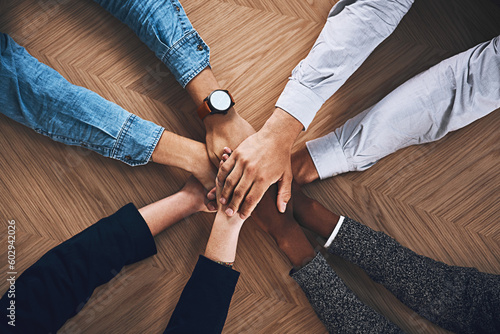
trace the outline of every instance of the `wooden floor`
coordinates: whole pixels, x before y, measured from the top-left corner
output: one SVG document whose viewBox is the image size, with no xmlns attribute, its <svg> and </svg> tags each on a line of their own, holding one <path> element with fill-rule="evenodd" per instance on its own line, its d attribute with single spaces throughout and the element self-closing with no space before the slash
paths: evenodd
<svg viewBox="0 0 500 334">
<path fill-rule="evenodd" d="M 454 265 L 473 266 L 482 271 L 500 274 L 500 170 L 500 113 L 494 113 L 434 143 L 405 149 L 381 161 L 368 171 L 343 175 L 306 186 L 307 193 L 334 211 L 359 220 L 373 228 L 383 230 L 417 252 Z M 188 176 L 184 171 L 152 164 L 135 168 L 81 149 L 64 146 L 0 115 L 0 219 L 1 223 L 0 266 L 1 277 L 6 276 L 6 222 L 14 218 L 17 223 L 18 270 L 23 271 L 49 249 L 129 202 L 141 206 L 171 194 L 179 189 Z M 0 31 L 10 34 L 34 56 L 58 71 L 74 84 L 85 86 L 130 111 L 164 126 L 168 130 L 199 140 L 204 138 L 203 127 L 195 115 L 195 107 L 187 95 L 149 49 L 125 26 L 90 0 L 18 0 L 0 2 Z M 334 0 L 184 0 L 183 4 L 193 24 L 211 48 L 213 70 L 223 86 L 230 88 L 237 101 L 237 110 L 256 128 L 260 128 L 269 115 L 293 68 L 307 53 L 320 31 Z M 500 34 L 500 8 L 487 0 L 417 0 L 394 34 L 376 50 L 359 70 L 322 109 L 309 130 L 298 139 L 303 142 L 327 133 L 377 101 L 407 79 L 446 58 Z M 124 269 L 117 279 L 98 289 L 85 308 L 62 328 L 60 333 L 159 333 L 165 327 L 182 289 L 207 241 L 213 215 L 201 214 L 184 220 L 157 238 L 158 255 Z M 244 226 L 238 251 L 237 268 L 242 274 L 235 293 L 224 333 L 325 333 L 325 329 L 315 315 L 303 293 L 288 275 L 290 266 L 269 237 L 250 220 Z M 360 269 L 331 255 L 328 260 L 360 298 L 409 333 L 443 332 L 407 309 L 382 287 L 370 281 Z M 8 287 L 3 277 L 0 281 L 0 293 Z M 255 96 L 264 97 L 255 104 Z"/>
</svg>

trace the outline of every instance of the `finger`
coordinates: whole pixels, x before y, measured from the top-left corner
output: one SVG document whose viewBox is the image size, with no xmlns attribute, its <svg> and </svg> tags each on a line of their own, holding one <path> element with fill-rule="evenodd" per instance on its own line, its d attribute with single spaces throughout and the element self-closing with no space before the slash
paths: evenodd
<svg viewBox="0 0 500 334">
<path fill-rule="evenodd" d="M 233 195 L 234 190 L 239 183 L 243 173 L 243 169 L 241 168 L 241 164 L 239 164 L 234 167 L 231 172 L 223 184 L 223 185 L 219 200 L 221 204 L 225 205 L 228 204 Z M 231 160 L 226 161 L 221 168 L 222 170 L 227 162 L 228 163 Z M 221 182 L 220 178 L 218 182 Z"/>
<path fill-rule="evenodd" d="M 208 192 L 206 197 L 207 197 L 208 200 L 212 201 L 216 199 L 216 187 L 213 188 Z"/>
<path fill-rule="evenodd" d="M 228 160 L 223 162 L 223 164 L 219 164 L 219 169 L 217 175 L 217 179 L 219 183 L 219 185 L 223 186 L 225 182 L 227 177 L 232 171 L 235 166 L 236 162 L 236 159 L 230 157 Z"/>
<path fill-rule="evenodd" d="M 225 153 L 229 155 L 233 152 L 232 151 L 229 147 L 225 147 L 223 151 Z"/>
<path fill-rule="evenodd" d="M 241 205 L 239 210 L 240 218 L 245 219 L 249 217 L 252 213 L 255 208 L 260 201 L 267 190 L 269 186 L 262 182 L 260 183 L 253 183 L 252 187 L 246 196 L 243 203 Z"/>
<path fill-rule="evenodd" d="M 217 211 L 216 202 L 214 201 L 209 201 L 206 205 L 209 211 L 215 211 L 213 212 Z"/>
<path fill-rule="evenodd" d="M 241 204 L 244 200 L 246 196 L 252 185 L 252 181 L 249 177 L 244 174 L 240 181 L 239 181 L 232 194 L 231 201 L 225 211 L 227 216 L 231 216 L 235 213 L 238 212 Z"/>
<path fill-rule="evenodd" d="M 282 213 L 286 212 L 286 207 L 291 197 L 291 189 L 293 177 L 293 175 L 290 169 L 289 169 L 278 182 L 277 209 Z"/>
</svg>

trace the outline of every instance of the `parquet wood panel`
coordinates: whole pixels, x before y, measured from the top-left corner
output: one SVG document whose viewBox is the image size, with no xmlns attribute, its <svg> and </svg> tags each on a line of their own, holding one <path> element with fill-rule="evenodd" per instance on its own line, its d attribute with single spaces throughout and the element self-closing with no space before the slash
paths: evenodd
<svg viewBox="0 0 500 334">
<path fill-rule="evenodd" d="M 435 143 L 406 148 L 384 159 L 364 173 L 351 173 L 308 185 L 304 190 L 335 212 L 348 215 L 376 229 L 383 230 L 414 251 L 454 265 L 473 266 L 483 271 L 500 274 L 500 205 L 499 138 L 500 115 L 497 111 Z M 15 219 L 18 227 L 18 270 L 23 271 L 49 249 L 130 201 L 141 206 L 178 191 L 188 176 L 184 171 L 152 164 L 134 168 L 87 151 L 57 143 L 0 115 L 0 234 L 0 259 L 6 259 L 6 226 L 8 220 Z M 21 0 L 0 2 L 0 31 L 10 34 L 34 56 L 55 69 L 73 83 L 90 89 L 130 111 L 164 126 L 168 130 L 199 140 L 204 139 L 204 129 L 195 114 L 195 106 L 167 69 L 129 29 L 92 1 Z M 218 80 L 231 90 L 237 101 L 237 109 L 254 127 L 260 128 L 269 115 L 293 68 L 310 50 L 335 0 L 184 0 L 183 5 L 191 21 L 211 48 L 211 63 Z M 325 134 L 379 100 L 407 79 L 448 57 L 500 34 L 500 7 L 487 0 L 417 0 L 394 34 L 381 44 L 362 66 L 324 106 L 307 132 L 301 134 L 297 144 Z M 157 238 L 158 255 L 125 269 L 116 279 L 99 289 L 80 313 L 66 324 L 60 333 L 159 333 L 168 321 L 179 295 L 207 241 L 213 215 L 201 214 L 185 219 Z M 235 293 L 224 333 L 325 333 L 325 329 L 314 313 L 300 289 L 288 275 L 289 265 L 272 240 L 249 220 L 242 229 L 236 267 L 242 274 Z M 360 269 L 335 256 L 328 256 L 328 261 L 360 298 L 409 333 L 440 333 L 444 331 L 417 316 L 381 286 L 372 282 Z M 6 260 L 0 260 L 0 273 L 6 273 Z M 8 287 L 3 278 L 0 282 L 0 293 Z M 319 242 L 313 235 L 307 234 L 316 246 Z"/>
</svg>

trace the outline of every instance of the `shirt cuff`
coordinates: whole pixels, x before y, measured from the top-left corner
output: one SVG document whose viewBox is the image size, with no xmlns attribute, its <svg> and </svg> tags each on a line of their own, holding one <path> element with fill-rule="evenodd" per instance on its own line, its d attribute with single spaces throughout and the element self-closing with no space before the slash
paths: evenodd
<svg viewBox="0 0 500 334">
<path fill-rule="evenodd" d="M 123 125 L 117 138 L 116 143 L 111 153 L 110 157 L 117 159 L 131 166 L 143 165 L 148 163 L 159 140 L 164 131 L 164 128 L 152 122 L 142 119 L 135 115 L 131 114 Z"/>
<path fill-rule="evenodd" d="M 306 143 L 307 148 L 320 178 L 323 179 L 347 172 L 351 171 L 346 157 L 336 136 L 335 132 L 332 132 L 324 136 Z"/>
<path fill-rule="evenodd" d="M 210 50 L 208 46 L 197 32 L 193 30 L 176 43 L 161 59 L 173 74 L 177 81 L 185 88 L 188 83 L 204 69 L 210 66 L 209 60 L 210 56 Z"/>
<path fill-rule="evenodd" d="M 277 101 L 275 106 L 284 110 L 298 120 L 304 126 L 304 130 L 308 130 L 307 129 L 313 120 L 316 114 L 325 101 L 309 88 L 301 84 L 296 80 L 292 78 L 288 82 L 284 90 Z"/>
<path fill-rule="evenodd" d="M 335 238 L 339 232 L 340 229 L 343 223 L 345 218 L 344 216 L 340 216 L 338 221 L 332 233 L 324 245 L 325 248 L 329 248 Z"/>
</svg>

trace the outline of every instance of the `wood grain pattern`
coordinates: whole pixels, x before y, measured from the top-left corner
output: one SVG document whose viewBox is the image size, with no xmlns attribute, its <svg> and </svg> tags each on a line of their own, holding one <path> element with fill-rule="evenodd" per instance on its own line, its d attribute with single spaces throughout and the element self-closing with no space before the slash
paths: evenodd
<svg viewBox="0 0 500 334">
<path fill-rule="evenodd" d="M 500 274 L 500 173 L 498 167 L 500 160 L 500 114 L 496 112 L 434 143 L 406 148 L 384 159 L 364 173 L 350 173 L 309 185 L 304 190 L 333 211 L 351 216 L 373 228 L 383 230 L 417 252 L 453 265 L 473 266 L 483 271 Z M 15 219 L 18 227 L 18 270 L 23 271 L 49 249 L 130 201 L 141 206 L 178 191 L 189 175 L 181 170 L 152 164 L 134 168 L 87 151 L 54 142 L 0 115 L 0 236 L 0 273 L 6 273 L 6 226 L 8 220 Z M 0 31 L 10 34 L 34 56 L 58 71 L 72 83 L 86 87 L 142 117 L 162 125 L 170 131 L 199 140 L 204 139 L 204 129 L 195 114 L 195 106 L 167 69 L 129 29 L 92 1 L 19 0 L 0 2 Z M 322 28 L 334 0 L 184 0 L 183 4 L 191 21 L 211 48 L 211 60 L 214 71 L 222 85 L 230 88 L 237 101 L 237 109 L 254 127 L 260 128 L 272 111 L 292 69 L 308 52 Z M 299 136 L 298 144 L 325 134 L 379 100 L 407 79 L 448 57 L 500 34 L 500 8 L 487 0 L 470 1 L 418 0 L 392 36 L 382 43 L 354 75 L 324 106 L 308 131 Z M 168 321 L 182 289 L 207 241 L 213 215 L 201 214 L 185 219 L 157 238 L 158 255 L 125 269 L 116 279 L 98 289 L 84 309 L 61 329 L 60 333 L 159 333 Z M 249 219 L 242 230 L 236 265 L 241 274 L 224 333 L 325 333 L 325 329 L 314 313 L 300 289 L 288 275 L 290 266 L 271 239 Z M 409 333 L 440 333 L 445 332 L 416 315 L 382 287 L 374 283 L 358 268 L 335 256 L 329 256 L 328 261 L 360 298 Z M 8 287 L 3 278 L 0 282 L 0 293 Z M 308 234 L 314 245 L 319 246 L 318 238 Z"/>
</svg>

